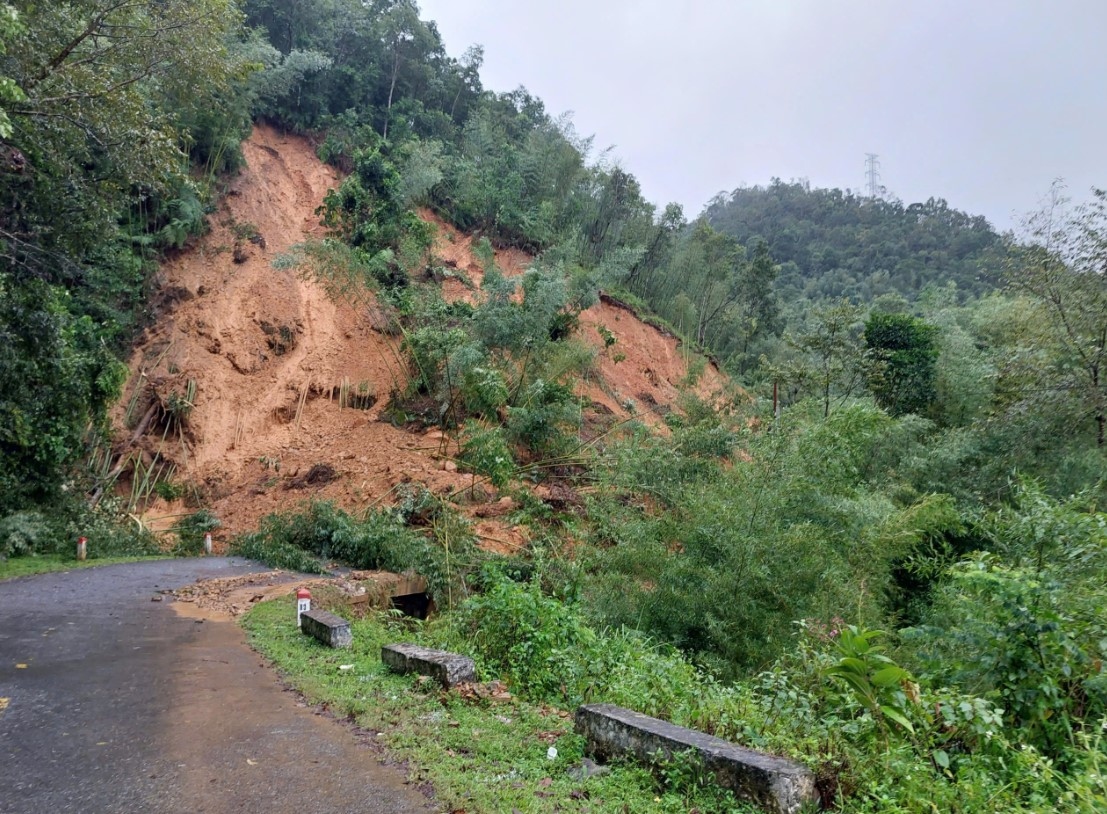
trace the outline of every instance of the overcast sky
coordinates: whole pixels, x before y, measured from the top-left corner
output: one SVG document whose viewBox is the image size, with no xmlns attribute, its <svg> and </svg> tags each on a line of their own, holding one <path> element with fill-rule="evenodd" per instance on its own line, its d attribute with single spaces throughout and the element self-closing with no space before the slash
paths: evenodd
<svg viewBox="0 0 1107 814">
<path fill-rule="evenodd" d="M 1085 198 L 1091 186 L 1107 186 L 1107 0 L 683 0 L 418 0 L 424 19 L 436 20 L 450 55 L 459 56 L 474 42 L 485 46 L 484 87 L 506 92 L 522 84 L 545 101 L 550 114 L 572 111 L 578 133 L 595 136 L 596 147 L 613 146 L 618 161 L 640 180 L 645 196 L 656 203 L 679 201 L 691 217 L 717 192 L 778 178 L 808 178 L 813 186 L 865 189 L 865 153 L 878 153 L 882 180 L 889 193 L 909 203 L 942 196 L 957 208 L 986 216 L 1000 229 L 1015 225 L 1020 215 L 1037 206 L 1054 178 L 1064 177 L 1073 198 Z"/>
</svg>

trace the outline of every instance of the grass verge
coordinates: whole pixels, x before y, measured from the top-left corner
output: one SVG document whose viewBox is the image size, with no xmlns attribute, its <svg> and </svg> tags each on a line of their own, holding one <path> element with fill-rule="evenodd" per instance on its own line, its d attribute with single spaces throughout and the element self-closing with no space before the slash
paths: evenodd
<svg viewBox="0 0 1107 814">
<path fill-rule="evenodd" d="M 100 566 L 159 559 L 167 559 L 167 556 L 124 556 L 97 558 L 80 561 L 68 556 L 57 554 L 45 554 L 41 555 L 15 557 L 0 561 L 0 582 L 20 577 L 38 574 L 58 572 Z"/>
<path fill-rule="evenodd" d="M 428 680 L 390 674 L 380 662 L 380 647 L 402 640 L 432 646 L 443 646 L 444 627 L 379 614 L 353 622 L 354 646 L 349 650 L 333 651 L 299 634 L 288 600 L 259 604 L 243 621 L 252 645 L 278 667 L 288 684 L 314 702 L 374 733 L 395 758 L 407 764 L 412 782 L 430 784 L 443 811 L 484 812 L 733 812 L 748 811 L 719 789 L 699 782 L 691 773 L 667 767 L 655 773 L 641 767 L 615 764 L 609 774 L 576 780 L 569 772 L 582 763 L 584 743 L 573 731 L 570 712 L 521 700 L 465 700 L 456 692 L 447 693 Z"/>
</svg>

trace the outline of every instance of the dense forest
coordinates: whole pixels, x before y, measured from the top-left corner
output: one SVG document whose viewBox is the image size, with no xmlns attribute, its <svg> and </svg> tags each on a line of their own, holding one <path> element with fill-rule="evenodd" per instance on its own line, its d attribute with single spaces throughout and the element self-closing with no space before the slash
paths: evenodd
<svg viewBox="0 0 1107 814">
<path fill-rule="evenodd" d="M 1005 242 L 982 216 L 972 216 L 949 207 L 943 199 L 905 205 L 901 201 L 867 197 L 835 189 L 811 189 L 808 183 L 774 181 L 767 187 L 739 188 L 710 202 L 704 213 L 710 225 L 747 245 L 760 240 L 766 242 L 774 260 L 782 266 L 776 286 L 786 300 L 844 298 L 866 302 L 894 293 L 912 301 L 929 285 L 954 284 L 963 297 L 983 295 L 1000 287 Z"/>
<path fill-rule="evenodd" d="M 322 504 L 244 536 L 237 550 L 311 568 L 314 555 L 426 572 L 482 659 L 511 678 L 516 692 L 568 706 L 605 688 L 632 706 L 816 764 L 827 800 L 847 811 L 1102 811 L 1107 799 L 1107 522 L 1099 511 L 1106 475 L 1107 193 L 1072 206 L 1059 191 L 1016 237 L 936 200 L 911 205 L 779 181 L 717 197 L 697 216 L 646 201 L 634 176 L 522 87 L 506 93 L 483 87 L 479 46 L 453 57 L 412 0 L 74 0 L 63 3 L 0 2 L 0 557 L 35 554 L 94 527 L 120 551 L 145 551 L 158 544 L 115 500 L 107 412 L 124 385 L 123 353 L 149 318 L 158 262 L 202 233 L 225 182 L 242 164 L 240 144 L 256 119 L 311 136 L 344 178 L 320 212 L 331 234 L 284 261 L 386 303 L 396 317 L 411 375 L 397 418 L 434 422 L 460 438 L 464 466 L 533 509 L 533 549 L 496 568 L 459 553 L 464 530 L 447 503 L 411 493 L 393 507 L 350 514 Z M 602 291 L 627 303 L 722 364 L 741 387 L 713 404 L 689 397 L 660 434 L 637 422 L 583 442 L 574 382 L 591 362 L 573 338 L 580 314 Z M 477 304 L 445 303 L 426 259 L 433 235 L 418 206 L 483 239 L 485 276 Z M 539 481 L 558 482 L 584 496 L 563 511 L 537 505 L 527 490 Z M 519 281 L 494 267 L 493 246 L 529 250 L 538 259 Z M 582 673 L 573 653 L 608 654 L 605 675 Z M 650 674 L 658 680 L 612 686 L 612 676 Z"/>
</svg>

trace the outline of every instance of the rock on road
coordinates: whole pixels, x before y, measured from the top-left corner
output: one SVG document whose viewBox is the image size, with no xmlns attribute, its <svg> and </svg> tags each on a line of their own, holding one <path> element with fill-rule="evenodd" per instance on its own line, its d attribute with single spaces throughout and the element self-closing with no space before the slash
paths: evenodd
<svg viewBox="0 0 1107 814">
<path fill-rule="evenodd" d="M 146 562 L 92 568 L 0 582 L 0 700 L 0 753 L 0 811 L 4 814 L 223 814 L 249 812 L 312 814 L 433 811 L 433 804 L 408 784 L 399 769 L 381 764 L 372 750 L 358 744 L 354 732 L 299 704 L 246 644 L 242 631 L 232 621 L 199 621 L 177 615 L 166 602 L 150 602 L 159 590 L 178 588 L 202 578 L 246 574 L 260 569 L 244 560 L 211 558 Z"/>
</svg>

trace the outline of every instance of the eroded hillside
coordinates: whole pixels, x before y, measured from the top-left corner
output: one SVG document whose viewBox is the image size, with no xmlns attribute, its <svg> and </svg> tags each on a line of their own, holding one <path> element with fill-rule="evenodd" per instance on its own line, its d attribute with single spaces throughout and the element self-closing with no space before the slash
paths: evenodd
<svg viewBox="0 0 1107 814">
<path fill-rule="evenodd" d="M 156 322 L 139 341 L 130 360 L 131 378 L 115 417 L 117 458 L 124 466 L 133 492 L 159 478 L 177 485 L 183 494 L 151 495 L 145 518 L 162 527 L 197 503 L 208 506 L 222 519 L 221 538 L 254 527 L 260 517 L 312 498 L 331 499 L 348 508 L 388 501 L 398 483 L 415 481 L 440 494 L 458 494 L 473 482 L 448 459 L 457 449 L 439 432 L 397 427 L 383 416 L 391 394 L 404 386 L 407 372 L 398 343 L 376 305 L 332 301 L 318 283 L 272 261 L 298 242 L 324 234 L 315 211 L 339 177 L 316 157 L 308 141 L 259 124 L 243 147 L 247 167 L 233 180 L 206 236 L 162 266 Z M 582 337 L 597 349 L 592 375 L 579 388 L 593 403 L 592 411 L 609 423 L 633 416 L 657 425 L 659 414 L 674 404 L 680 383 L 687 379 L 689 360 L 674 338 L 642 322 L 628 309 L 607 298 L 581 315 Z M 525 541 L 499 517 L 506 505 L 488 493 L 467 508 L 485 545 L 509 551 Z M 471 239 L 437 220 L 438 234 L 431 264 L 456 269 L 478 284 L 480 267 L 473 258 Z M 523 273 L 531 259 L 519 251 L 498 252 L 496 262 L 509 276 Z M 723 387 L 723 376 L 709 364 L 697 377 L 696 390 L 707 396 Z M 472 290 L 447 279 L 445 295 L 456 298 Z"/>
</svg>

